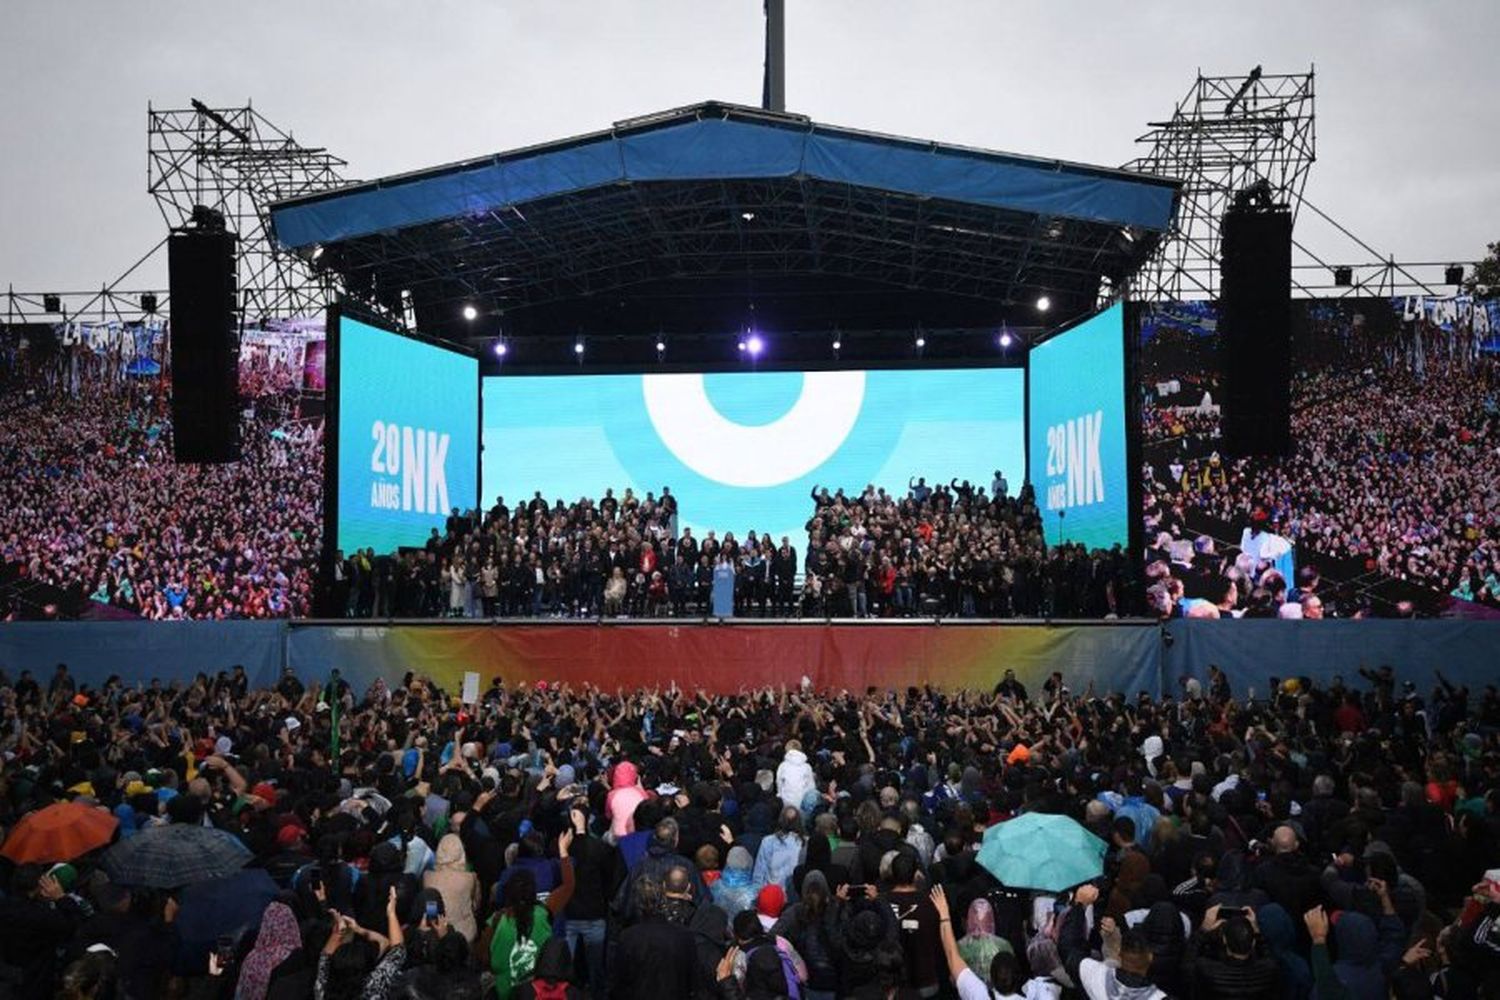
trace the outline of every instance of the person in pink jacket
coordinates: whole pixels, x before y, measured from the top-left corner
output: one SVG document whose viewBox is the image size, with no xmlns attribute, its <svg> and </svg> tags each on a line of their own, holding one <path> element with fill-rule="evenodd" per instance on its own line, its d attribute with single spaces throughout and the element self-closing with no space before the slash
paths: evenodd
<svg viewBox="0 0 1500 1000">
<path fill-rule="evenodd" d="M 611 824 L 611 831 L 617 841 L 628 834 L 635 832 L 633 814 L 640 803 L 650 796 L 640 785 L 637 767 L 628 761 L 623 761 L 615 766 L 612 778 L 612 787 L 606 799 L 605 813 Z"/>
</svg>

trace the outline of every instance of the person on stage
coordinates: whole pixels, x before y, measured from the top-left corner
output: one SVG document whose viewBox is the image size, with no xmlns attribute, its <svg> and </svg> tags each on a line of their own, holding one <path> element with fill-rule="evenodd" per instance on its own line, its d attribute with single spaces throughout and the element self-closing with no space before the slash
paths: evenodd
<svg viewBox="0 0 1500 1000">
<path fill-rule="evenodd" d="M 726 618 L 733 617 L 734 609 L 735 568 L 732 559 L 722 550 L 714 569 L 711 596 L 712 613 L 715 617 Z"/>
</svg>

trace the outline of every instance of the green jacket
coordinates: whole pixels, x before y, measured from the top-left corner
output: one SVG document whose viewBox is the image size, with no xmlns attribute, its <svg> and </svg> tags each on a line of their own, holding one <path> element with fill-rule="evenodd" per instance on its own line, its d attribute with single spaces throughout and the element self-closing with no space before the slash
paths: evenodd
<svg viewBox="0 0 1500 1000">
<path fill-rule="evenodd" d="M 526 939 L 519 939 L 517 923 L 511 915 L 500 916 L 495 926 L 490 948 L 490 967 L 494 975 L 497 1000 L 512 1000 L 518 987 L 531 979 L 537 958 L 543 945 L 551 938 L 551 915 L 545 906 L 535 905 L 532 917 L 531 935 Z"/>
</svg>

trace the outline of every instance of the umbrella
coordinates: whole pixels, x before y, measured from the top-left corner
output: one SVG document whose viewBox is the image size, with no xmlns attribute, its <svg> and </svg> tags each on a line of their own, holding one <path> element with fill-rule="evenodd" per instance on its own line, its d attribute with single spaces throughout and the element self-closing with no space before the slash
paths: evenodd
<svg viewBox="0 0 1500 1000">
<path fill-rule="evenodd" d="M 118 819 L 107 811 L 73 802 L 53 804 L 24 816 L 16 825 L 6 839 L 0 853 L 15 863 L 70 861 L 110 842 L 119 823 Z"/>
<path fill-rule="evenodd" d="M 252 854 L 238 839 L 226 832 L 214 828 L 185 824 L 172 824 L 145 829 L 112 847 L 103 857 L 103 867 L 110 880 L 121 885 L 169 889 L 232 874 L 243 867 Z"/>
<path fill-rule="evenodd" d="M 241 870 L 231 875 L 195 883 L 182 891 L 178 916 L 180 937 L 187 944 L 211 943 L 220 936 L 236 937 L 258 924 L 265 908 L 278 894 L 279 888 L 266 870 L 259 868 Z"/>
<path fill-rule="evenodd" d="M 1026 813 L 986 830 L 977 861 L 1006 886 L 1058 892 L 1099 877 L 1102 873 L 1106 844 L 1068 816 L 1040 813 Z"/>
<path fill-rule="evenodd" d="M 197 970 L 205 968 L 209 949 L 221 936 L 239 940 L 244 933 L 258 926 L 266 907 L 279 894 L 278 886 L 263 868 L 242 869 L 230 875 L 198 882 L 182 890 L 176 924 L 180 937 L 178 954 L 179 968 Z"/>
</svg>

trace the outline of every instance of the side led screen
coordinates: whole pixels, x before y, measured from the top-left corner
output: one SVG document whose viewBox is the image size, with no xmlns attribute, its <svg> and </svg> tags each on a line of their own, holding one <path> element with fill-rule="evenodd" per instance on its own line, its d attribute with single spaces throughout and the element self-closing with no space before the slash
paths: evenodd
<svg viewBox="0 0 1500 1000">
<path fill-rule="evenodd" d="M 478 397 L 479 391 L 478 360 L 472 356 L 388 331 L 341 316 L 337 340 L 338 442 L 336 547 L 346 552 L 372 547 L 377 555 L 424 544 L 433 528 L 442 531 L 452 507 L 467 510 L 477 506 Z"/>
<path fill-rule="evenodd" d="M 1033 348 L 1030 353 L 1029 434 L 1033 477 L 1048 544 L 1081 543 L 1093 549 L 1128 544 L 1129 512 L 1126 445 L 1123 307 L 1117 304 Z"/>
</svg>

